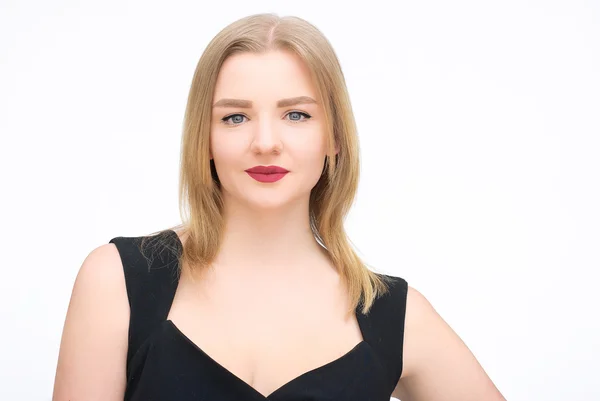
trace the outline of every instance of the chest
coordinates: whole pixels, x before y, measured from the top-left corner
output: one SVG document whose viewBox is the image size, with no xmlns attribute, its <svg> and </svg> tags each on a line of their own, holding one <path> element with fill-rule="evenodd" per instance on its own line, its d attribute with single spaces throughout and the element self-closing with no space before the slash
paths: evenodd
<svg viewBox="0 0 600 401">
<path fill-rule="evenodd" d="M 316 285 L 308 287 L 301 284 L 240 286 L 213 282 L 209 290 L 183 284 L 177 291 L 169 316 L 169 320 L 180 336 L 192 344 L 218 367 L 262 394 L 270 394 L 284 385 L 312 371 L 324 371 L 350 361 L 360 347 L 366 345 L 356 315 L 347 313 L 348 304 L 343 292 L 338 286 Z M 254 291 L 247 291 L 250 286 Z"/>
<path fill-rule="evenodd" d="M 281 375 L 273 374 L 281 381 L 268 381 L 248 380 L 227 369 L 179 334 L 176 328 L 167 321 L 135 355 L 131 360 L 126 392 L 125 401 L 159 400 L 198 401 L 221 400 L 270 401 L 365 401 L 389 401 L 392 390 L 390 383 L 390 370 L 382 363 L 379 353 L 367 342 L 361 342 L 349 352 L 331 362 L 287 379 L 281 379 Z"/>
</svg>

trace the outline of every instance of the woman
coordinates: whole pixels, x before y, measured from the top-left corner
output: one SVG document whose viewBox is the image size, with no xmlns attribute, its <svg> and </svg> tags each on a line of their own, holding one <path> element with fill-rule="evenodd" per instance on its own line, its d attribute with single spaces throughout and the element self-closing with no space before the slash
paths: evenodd
<svg viewBox="0 0 600 401">
<path fill-rule="evenodd" d="M 190 211 L 186 224 L 148 236 L 114 238 L 91 252 L 78 273 L 66 318 L 55 381 L 54 400 L 389 400 L 391 396 L 405 400 L 504 400 L 466 346 L 423 297 L 402 278 L 371 272 L 354 253 L 344 233 L 343 221 L 356 193 L 359 172 L 357 135 L 344 78 L 332 47 L 317 29 L 302 19 L 265 14 L 246 17 L 228 26 L 213 39 L 199 60 L 189 95 L 182 146 L 181 197 Z"/>
</svg>

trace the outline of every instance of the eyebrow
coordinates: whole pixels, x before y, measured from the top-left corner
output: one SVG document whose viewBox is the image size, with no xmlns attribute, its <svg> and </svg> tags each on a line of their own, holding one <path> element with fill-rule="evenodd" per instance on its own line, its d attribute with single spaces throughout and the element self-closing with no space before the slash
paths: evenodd
<svg viewBox="0 0 600 401">
<path fill-rule="evenodd" d="M 248 100 L 238 99 L 232 99 L 224 98 L 216 102 L 213 106 L 213 108 L 219 107 L 232 108 L 252 108 L 253 102 Z M 300 104 L 316 104 L 317 102 L 312 98 L 308 96 L 299 96 L 297 97 L 288 98 L 277 101 L 277 107 L 279 108 L 292 106 Z"/>
</svg>

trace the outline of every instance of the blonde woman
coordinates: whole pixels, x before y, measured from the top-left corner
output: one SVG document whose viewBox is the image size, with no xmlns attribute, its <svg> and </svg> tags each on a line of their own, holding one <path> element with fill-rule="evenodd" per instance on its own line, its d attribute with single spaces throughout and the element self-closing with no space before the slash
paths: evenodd
<svg viewBox="0 0 600 401">
<path fill-rule="evenodd" d="M 300 18 L 261 14 L 243 18 L 226 27 L 212 40 L 198 62 L 189 95 L 183 135 L 180 186 L 181 207 L 189 211 L 182 225 L 140 237 L 115 237 L 89 254 L 78 272 L 64 326 L 54 390 L 54 400 L 202 401 L 225 400 L 332 400 L 383 401 L 395 397 L 404 400 L 466 401 L 505 400 L 469 350 L 424 297 L 402 278 L 373 272 L 354 254 L 342 225 L 357 190 L 359 162 L 357 133 L 344 78 L 333 49 L 318 29 Z"/>
</svg>

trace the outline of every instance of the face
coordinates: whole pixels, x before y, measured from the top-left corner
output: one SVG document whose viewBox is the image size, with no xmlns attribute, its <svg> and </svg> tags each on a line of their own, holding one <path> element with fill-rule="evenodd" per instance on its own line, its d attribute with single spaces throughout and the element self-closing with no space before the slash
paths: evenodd
<svg viewBox="0 0 600 401">
<path fill-rule="evenodd" d="M 326 134 L 322 107 L 317 102 L 317 93 L 307 69 L 302 60 L 292 53 L 281 51 L 273 51 L 265 54 L 242 53 L 229 57 L 222 66 L 218 76 L 213 99 L 210 140 L 210 150 L 221 185 L 225 202 L 242 202 L 259 209 L 272 209 L 304 199 L 308 201 L 311 189 L 317 184 L 323 170 L 326 153 Z M 249 174 L 247 170 L 259 166 L 277 166 L 289 172 L 283 174 Z"/>
</svg>

